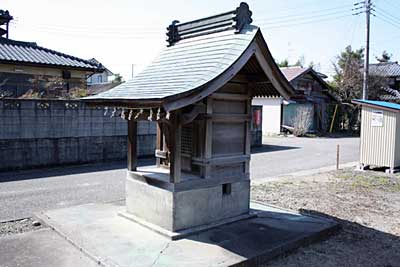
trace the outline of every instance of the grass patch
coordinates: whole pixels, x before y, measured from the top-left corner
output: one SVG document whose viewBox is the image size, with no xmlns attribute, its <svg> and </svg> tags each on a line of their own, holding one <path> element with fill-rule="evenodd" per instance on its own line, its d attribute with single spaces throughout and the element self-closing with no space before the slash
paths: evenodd
<svg viewBox="0 0 400 267">
<path fill-rule="evenodd" d="M 367 171 L 363 172 L 344 170 L 345 171 L 340 171 L 335 174 L 335 178 L 340 180 L 356 188 L 367 189 L 367 190 L 378 189 L 396 192 L 400 192 L 400 174 L 392 175 L 371 171 Z"/>
</svg>

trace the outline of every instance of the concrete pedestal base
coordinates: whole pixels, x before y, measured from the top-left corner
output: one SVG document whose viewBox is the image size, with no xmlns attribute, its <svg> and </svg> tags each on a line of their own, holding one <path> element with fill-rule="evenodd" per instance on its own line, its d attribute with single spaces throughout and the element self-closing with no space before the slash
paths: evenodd
<svg viewBox="0 0 400 267">
<path fill-rule="evenodd" d="M 119 214 L 120 216 L 130 220 L 135 223 L 137 223 L 143 226 L 172 240 L 176 240 L 184 238 L 191 235 L 206 231 L 212 228 L 218 227 L 226 224 L 251 218 L 257 217 L 257 213 L 250 213 L 224 219 L 211 223 L 176 231 L 169 231 L 157 225 L 148 222 L 127 212 L 120 212 Z"/>
<path fill-rule="evenodd" d="M 191 232 L 191 229 L 200 229 L 212 224 L 220 225 L 224 220 L 230 222 L 248 217 L 249 215 L 250 191 L 250 180 L 235 180 L 230 182 L 224 181 L 223 183 L 217 179 L 204 179 L 188 174 L 182 173 L 183 181 L 176 184 L 165 182 L 165 179 L 169 179 L 169 174 L 163 173 L 166 169 L 144 167 L 135 172 L 128 172 L 126 182 L 126 213 L 123 213 L 124 216 L 152 228 L 158 232 L 165 233 L 170 237 L 177 236 L 173 233 Z M 224 192 L 224 186 L 229 186 L 228 192 Z"/>
<path fill-rule="evenodd" d="M 252 212 L 257 213 L 257 217 L 239 221 L 210 229 L 200 233 L 188 236 L 183 239 L 173 241 L 141 225 L 121 217 L 118 213 L 123 212 L 126 207 L 107 204 L 91 204 L 50 211 L 38 215 L 41 219 L 83 252 L 98 262 L 106 266 L 209 266 L 258 266 L 270 259 L 300 246 L 316 240 L 327 235 L 338 227 L 334 221 L 324 218 L 303 215 L 274 207 L 251 203 Z"/>
</svg>

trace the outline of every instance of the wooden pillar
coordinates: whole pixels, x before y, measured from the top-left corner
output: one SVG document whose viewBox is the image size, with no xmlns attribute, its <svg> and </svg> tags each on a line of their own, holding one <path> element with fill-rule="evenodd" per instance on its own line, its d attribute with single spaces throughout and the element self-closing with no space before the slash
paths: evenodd
<svg viewBox="0 0 400 267">
<path fill-rule="evenodd" d="M 161 128 L 161 122 L 157 122 L 157 127 L 156 144 L 156 151 L 163 151 L 163 144 L 162 140 L 163 138 L 163 134 Z M 158 155 L 156 158 L 156 163 L 157 167 L 160 167 L 161 163 L 161 159 Z"/>
<path fill-rule="evenodd" d="M 170 170 L 170 183 L 179 183 L 181 180 L 181 136 L 182 132 L 181 113 L 180 111 L 177 111 L 172 114 L 172 118 L 170 128 L 169 134 L 170 134 L 171 147 Z"/>
<path fill-rule="evenodd" d="M 207 98 L 206 114 L 209 115 L 206 121 L 205 130 L 205 140 L 204 145 L 205 143 L 204 152 L 204 157 L 207 161 L 208 160 L 212 158 L 212 143 L 213 133 L 212 129 L 213 123 L 212 119 L 213 107 L 213 99 L 210 97 Z M 204 167 L 202 176 L 207 179 L 208 178 L 210 178 L 211 174 L 211 166 L 207 163 Z"/>
<path fill-rule="evenodd" d="M 127 153 L 127 169 L 130 171 L 135 171 L 137 167 L 137 122 L 133 120 L 128 120 L 128 134 Z"/>
<path fill-rule="evenodd" d="M 245 155 L 250 156 L 251 156 L 251 127 L 252 119 L 246 121 L 245 132 Z M 251 89 L 248 85 L 247 87 L 248 93 L 248 99 L 246 102 L 246 114 L 252 118 L 252 106 Z M 245 166 L 245 174 L 249 176 L 250 176 L 250 161 L 246 159 Z"/>
</svg>

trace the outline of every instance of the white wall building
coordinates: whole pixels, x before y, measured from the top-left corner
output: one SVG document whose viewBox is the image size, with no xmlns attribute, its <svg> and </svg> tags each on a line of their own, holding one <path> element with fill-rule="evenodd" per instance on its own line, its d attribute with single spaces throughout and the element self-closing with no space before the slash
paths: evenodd
<svg viewBox="0 0 400 267">
<path fill-rule="evenodd" d="M 88 77 L 87 80 L 87 84 L 90 85 L 102 84 L 110 82 L 109 77 L 113 75 L 113 73 L 109 70 L 103 66 L 104 67 L 104 71 L 102 72 L 95 73 Z M 98 65 L 102 65 L 101 63 L 94 58 L 93 58 L 89 60 L 89 62 L 94 63 Z"/>
<path fill-rule="evenodd" d="M 263 135 L 275 135 L 280 133 L 281 122 L 281 118 L 282 98 L 254 98 L 252 101 L 252 106 L 262 106 L 262 129 Z"/>
</svg>

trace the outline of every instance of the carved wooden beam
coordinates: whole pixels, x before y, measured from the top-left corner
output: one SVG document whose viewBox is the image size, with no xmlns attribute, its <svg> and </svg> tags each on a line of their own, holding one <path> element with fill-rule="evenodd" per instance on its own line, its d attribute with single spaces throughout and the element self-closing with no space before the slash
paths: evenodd
<svg viewBox="0 0 400 267">
<path fill-rule="evenodd" d="M 194 105 L 192 110 L 190 112 L 182 114 L 182 123 L 183 125 L 187 124 L 191 122 L 200 114 L 205 112 L 205 106 L 203 103 L 199 103 L 195 105 Z"/>
</svg>

